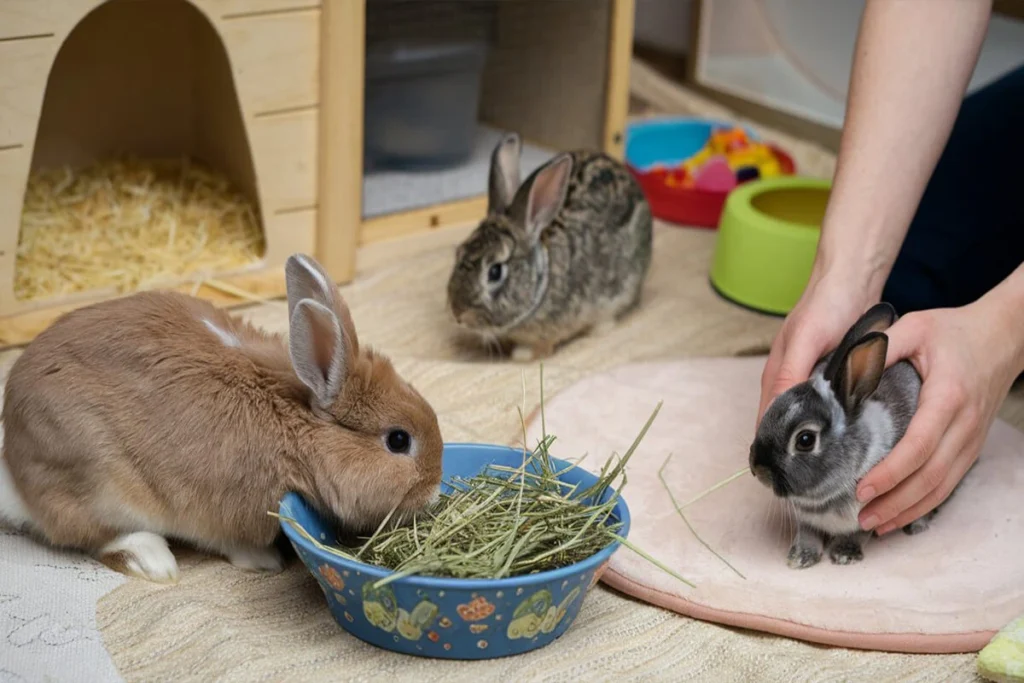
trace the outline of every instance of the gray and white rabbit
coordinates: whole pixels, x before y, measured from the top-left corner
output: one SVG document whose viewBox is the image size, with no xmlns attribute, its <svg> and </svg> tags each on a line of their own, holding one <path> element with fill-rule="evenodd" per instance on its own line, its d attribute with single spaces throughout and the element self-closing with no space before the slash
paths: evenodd
<svg viewBox="0 0 1024 683">
<path fill-rule="evenodd" d="M 448 283 L 448 305 L 458 324 L 486 338 L 516 345 L 511 356 L 518 361 L 547 357 L 560 344 L 588 331 L 605 329 L 638 305 L 651 260 L 653 216 L 640 186 L 623 164 L 602 153 L 579 151 L 560 153 L 520 183 L 520 142 L 519 135 L 507 133 L 492 152 L 487 216 L 457 250 L 456 261 Z"/>
<path fill-rule="evenodd" d="M 791 502 L 798 528 L 788 554 L 788 566 L 798 569 L 816 565 L 825 549 L 835 564 L 848 564 L 863 559 L 862 543 L 872 534 L 861 530 L 857 519 L 863 505 L 856 500 L 856 486 L 860 479 L 887 455 L 904 434 L 917 407 L 922 380 L 913 365 L 904 359 L 885 370 L 888 341 L 885 331 L 896 321 L 896 312 L 887 302 L 873 306 L 852 326 L 833 353 L 826 355 L 814 368 L 809 379 L 777 397 L 766 410 L 750 450 L 749 460 L 752 473 L 778 497 Z M 908 535 L 924 531 L 936 510 L 902 528 Z"/>
</svg>

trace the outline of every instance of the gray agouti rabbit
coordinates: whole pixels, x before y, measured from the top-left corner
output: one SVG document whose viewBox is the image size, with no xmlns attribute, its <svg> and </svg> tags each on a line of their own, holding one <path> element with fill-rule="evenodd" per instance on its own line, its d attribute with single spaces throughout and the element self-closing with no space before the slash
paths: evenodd
<svg viewBox="0 0 1024 683">
<path fill-rule="evenodd" d="M 848 564 L 863 559 L 862 543 L 871 533 L 862 531 L 857 520 L 862 507 L 855 497 L 858 481 L 888 454 L 905 433 L 917 407 L 922 380 L 913 365 L 904 359 L 885 370 L 888 341 L 885 331 L 897 320 L 895 310 L 884 302 L 873 306 L 850 328 L 835 351 L 825 356 L 813 369 L 810 379 L 791 388 L 773 401 L 764 414 L 749 452 L 751 472 L 778 497 L 791 502 L 798 527 L 787 558 L 791 568 L 805 568 L 816 564 L 827 546 L 830 559 L 837 564 Z M 936 510 L 904 527 L 907 534 L 925 531 Z"/>
<path fill-rule="evenodd" d="M 422 396 L 398 375 L 387 358 L 360 344 L 347 306 L 323 269 L 310 258 L 296 254 L 286 264 L 290 338 L 264 333 L 201 300 L 170 292 L 146 292 L 86 307 L 64 315 L 30 344 L 12 368 L 5 390 L 3 455 L 0 459 L 0 516 L 54 545 L 80 549 L 122 571 L 156 581 L 176 581 L 179 568 L 166 540 L 177 539 L 224 555 L 245 569 L 279 569 L 281 560 L 274 546 L 280 524 L 268 514 L 287 490 L 299 492 L 315 507 L 355 529 L 371 530 L 395 507 L 400 513 L 420 509 L 439 493 L 442 441 L 435 413 Z"/>
<path fill-rule="evenodd" d="M 641 188 L 624 165 L 604 154 L 582 151 L 560 153 L 520 184 L 519 160 L 521 145 L 518 135 L 507 134 L 492 153 L 487 217 L 457 249 L 456 261 L 447 286 L 448 306 L 459 324 L 485 337 L 515 344 L 513 359 L 526 360 L 548 356 L 558 345 L 588 331 L 610 325 L 637 305 L 652 257 L 652 216 Z"/>
</svg>

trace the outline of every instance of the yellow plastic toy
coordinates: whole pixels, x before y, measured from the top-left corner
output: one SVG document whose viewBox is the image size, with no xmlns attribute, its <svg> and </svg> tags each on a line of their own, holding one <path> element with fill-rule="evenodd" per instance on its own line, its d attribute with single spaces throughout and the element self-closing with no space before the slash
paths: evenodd
<svg viewBox="0 0 1024 683">
<path fill-rule="evenodd" d="M 730 169 L 736 172 L 745 167 L 757 168 L 759 178 L 767 178 L 781 175 L 781 168 L 777 159 L 771 149 L 763 143 L 750 140 L 744 129 L 738 128 L 714 130 L 707 143 L 698 153 L 682 164 L 682 168 L 685 173 L 684 178 L 692 181 L 705 163 L 714 157 L 724 157 Z"/>
</svg>

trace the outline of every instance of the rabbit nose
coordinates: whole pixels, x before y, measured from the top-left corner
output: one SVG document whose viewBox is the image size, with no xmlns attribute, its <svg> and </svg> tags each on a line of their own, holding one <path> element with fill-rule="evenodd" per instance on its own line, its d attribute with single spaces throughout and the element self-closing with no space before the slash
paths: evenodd
<svg viewBox="0 0 1024 683">
<path fill-rule="evenodd" d="M 773 478 L 771 470 L 766 466 L 758 464 L 751 467 L 752 474 L 757 478 L 757 480 L 766 486 L 773 487 Z"/>
<path fill-rule="evenodd" d="M 756 474 L 755 468 L 759 465 L 758 458 L 758 450 L 756 442 L 750 445 L 748 460 L 752 473 Z"/>
<path fill-rule="evenodd" d="M 763 453 L 763 449 L 758 449 L 756 441 L 751 447 L 749 453 L 749 463 L 752 474 L 762 483 L 769 487 L 772 486 L 773 475 L 770 467 L 764 462 Z"/>
</svg>

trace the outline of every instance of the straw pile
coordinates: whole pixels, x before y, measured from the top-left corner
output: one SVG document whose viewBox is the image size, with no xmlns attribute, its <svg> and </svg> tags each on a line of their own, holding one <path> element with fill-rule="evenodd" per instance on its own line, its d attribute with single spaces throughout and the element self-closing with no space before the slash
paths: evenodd
<svg viewBox="0 0 1024 683">
<path fill-rule="evenodd" d="M 100 162 L 76 172 L 66 168 L 36 172 L 30 177 L 26 191 L 16 263 L 15 290 L 17 298 L 32 300 L 110 288 L 121 293 L 162 286 L 190 276 L 237 270 L 260 260 L 264 250 L 264 239 L 254 207 L 225 177 L 189 160 L 147 161 L 127 159 Z"/>
</svg>

